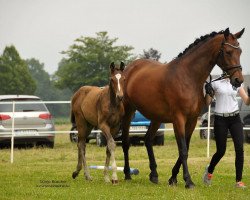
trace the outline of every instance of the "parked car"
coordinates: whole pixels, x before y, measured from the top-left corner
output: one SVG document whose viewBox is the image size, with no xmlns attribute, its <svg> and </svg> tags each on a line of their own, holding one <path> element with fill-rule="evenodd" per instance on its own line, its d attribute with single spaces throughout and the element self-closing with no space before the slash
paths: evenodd
<svg viewBox="0 0 250 200">
<path fill-rule="evenodd" d="M 244 127 L 250 127 L 250 107 L 245 105 L 241 98 L 237 98 L 239 106 L 240 116 L 241 119 Z M 200 121 L 200 127 L 202 127 L 204 128 L 208 127 L 208 112 L 207 112 L 203 114 Z M 214 125 L 214 112 L 215 102 L 212 103 L 211 107 L 210 122 L 210 126 L 213 127 Z M 207 139 L 208 132 L 207 129 L 201 129 L 200 132 L 200 138 L 203 139 Z M 246 142 L 250 143 L 250 130 L 244 130 L 244 137 Z M 210 131 L 210 138 L 213 139 L 214 139 L 214 131 L 212 128 Z M 230 133 L 228 131 L 228 137 L 231 137 Z"/>
<path fill-rule="evenodd" d="M 142 140 L 143 142 L 147 130 L 150 124 L 150 121 L 146 118 L 138 111 L 136 111 L 131 123 L 129 135 L 131 143 L 135 145 L 135 144 L 139 144 Z M 96 129 L 95 130 L 91 132 L 87 139 L 87 143 L 90 139 L 96 139 L 96 144 L 99 146 L 105 146 L 106 144 L 106 139 L 102 133 L 95 131 Z M 158 133 L 157 134 L 154 140 L 154 145 L 164 145 L 164 132 L 165 131 L 161 130 L 156 132 Z M 70 134 L 70 138 L 71 142 L 77 142 L 78 138 L 77 136 L 77 132 L 73 133 L 72 131 Z M 121 130 L 115 138 L 115 141 L 121 141 L 122 139 L 121 134 Z M 72 130 L 76 131 L 76 127 L 73 123 L 71 130 Z M 160 129 L 164 129 L 164 124 L 161 124 Z"/>
<path fill-rule="evenodd" d="M 11 141 L 12 131 L 13 109 L 12 102 L 15 101 L 14 126 L 14 144 L 29 144 L 46 145 L 51 148 L 55 147 L 54 146 L 55 133 L 44 133 L 42 132 L 55 131 L 54 122 L 53 124 L 52 116 L 44 103 L 35 103 L 37 102 L 41 102 L 40 98 L 36 96 L 26 95 L 0 95 L 0 146 L 3 145 L 9 145 Z M 35 102 L 33 103 L 27 103 L 29 102 Z M 7 102 L 11 104 L 6 104 Z M 6 103 L 2 105 L 1 103 Z"/>
</svg>

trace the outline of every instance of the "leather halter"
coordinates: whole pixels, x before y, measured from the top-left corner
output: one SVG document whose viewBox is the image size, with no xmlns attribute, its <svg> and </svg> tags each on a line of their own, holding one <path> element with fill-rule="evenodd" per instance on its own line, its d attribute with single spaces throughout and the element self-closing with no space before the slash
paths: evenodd
<svg viewBox="0 0 250 200">
<path fill-rule="evenodd" d="M 242 70 L 242 66 L 240 65 L 231 65 L 233 66 L 229 66 L 225 67 L 228 69 L 222 69 L 225 74 L 225 76 L 230 77 L 238 70 Z M 239 44 L 238 46 L 235 46 L 229 43 L 223 41 L 221 45 L 221 46 L 218 56 L 216 60 L 216 62 L 223 53 L 222 47 L 223 45 L 227 45 L 235 49 L 239 49 L 240 48 Z M 234 69 L 236 69 L 232 74 L 228 74 L 228 70 L 229 71 Z"/>
</svg>

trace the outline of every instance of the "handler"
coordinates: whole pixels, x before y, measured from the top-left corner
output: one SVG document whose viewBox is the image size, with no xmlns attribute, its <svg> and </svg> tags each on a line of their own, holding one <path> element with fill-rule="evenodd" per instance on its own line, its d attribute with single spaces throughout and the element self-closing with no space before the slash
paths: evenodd
<svg viewBox="0 0 250 200">
<path fill-rule="evenodd" d="M 247 88 L 248 96 L 242 86 L 238 88 L 233 88 L 230 82 L 229 78 L 221 80 L 212 82 L 205 85 L 206 94 L 205 97 L 206 103 L 208 106 L 211 102 L 214 95 L 216 99 L 215 112 L 214 127 L 214 131 L 216 146 L 216 152 L 213 156 L 211 160 L 209 165 L 205 168 L 205 172 L 203 176 L 203 182 L 208 185 L 211 185 L 211 181 L 215 167 L 219 162 L 224 155 L 226 150 L 227 138 L 228 130 L 229 130 L 233 140 L 234 144 L 236 159 L 235 157 L 236 177 L 236 182 L 235 187 L 240 188 L 244 188 L 246 187 L 242 180 L 242 174 L 244 161 L 243 136 L 243 126 L 240 118 L 238 102 L 236 98 L 237 94 L 241 97 L 243 101 L 246 105 L 250 105 L 250 90 L 248 86 Z"/>
</svg>

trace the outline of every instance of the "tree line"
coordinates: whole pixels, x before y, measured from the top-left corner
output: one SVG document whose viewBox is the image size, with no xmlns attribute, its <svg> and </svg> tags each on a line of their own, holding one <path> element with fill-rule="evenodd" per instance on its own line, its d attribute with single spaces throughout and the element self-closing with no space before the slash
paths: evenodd
<svg viewBox="0 0 250 200">
<path fill-rule="evenodd" d="M 59 63 L 57 71 L 52 75 L 45 71 L 44 64 L 35 58 L 26 59 L 22 59 L 14 45 L 6 46 L 0 58 L 0 95 L 13 94 L 22 94 L 39 96 L 43 100 L 47 100 L 51 101 L 56 100 L 69 100 L 74 92 L 83 85 L 90 85 L 103 86 L 108 83 L 109 71 L 108 65 L 113 61 L 118 63 L 121 61 L 128 63 L 137 58 L 145 58 L 159 60 L 161 55 L 158 51 L 152 48 L 148 50 L 143 50 L 143 54 L 137 56 L 132 53 L 133 47 L 125 45 L 116 45 L 118 38 L 110 38 L 107 32 L 98 32 L 95 37 L 83 37 L 77 38 L 71 46 L 66 50 L 61 52 L 64 56 Z M 50 111 L 57 116 L 69 116 L 69 105 L 48 105 Z"/>
</svg>

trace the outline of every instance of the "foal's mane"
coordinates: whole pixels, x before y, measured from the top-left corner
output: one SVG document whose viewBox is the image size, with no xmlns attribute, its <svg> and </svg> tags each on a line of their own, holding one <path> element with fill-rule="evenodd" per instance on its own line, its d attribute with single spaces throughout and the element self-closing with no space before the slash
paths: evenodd
<svg viewBox="0 0 250 200">
<path fill-rule="evenodd" d="M 202 42 L 207 40 L 208 38 L 212 38 L 219 34 L 223 34 L 224 32 L 224 30 L 220 30 L 222 31 L 216 32 L 214 31 L 209 34 L 207 34 L 198 38 L 183 51 L 184 52 L 178 53 L 180 54 L 176 57 L 178 58 L 182 57 L 184 55 L 192 48 L 196 46 Z"/>
</svg>

